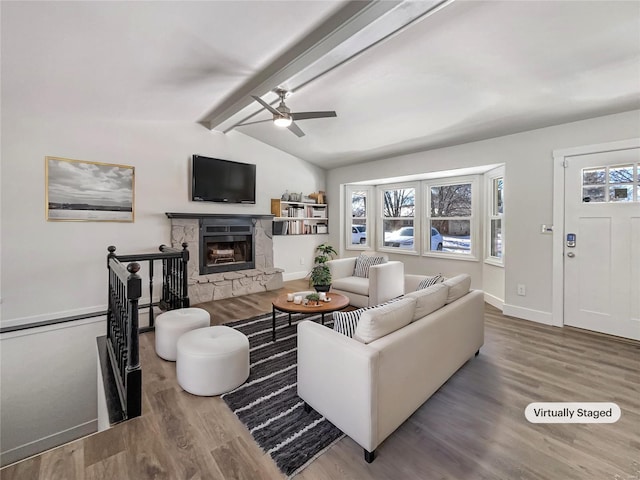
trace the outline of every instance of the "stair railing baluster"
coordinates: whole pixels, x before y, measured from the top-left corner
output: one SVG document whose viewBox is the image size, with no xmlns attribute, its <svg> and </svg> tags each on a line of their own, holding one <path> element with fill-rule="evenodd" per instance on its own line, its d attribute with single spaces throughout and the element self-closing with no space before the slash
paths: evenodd
<svg viewBox="0 0 640 480">
<path fill-rule="evenodd" d="M 124 419 L 132 418 L 141 415 L 142 376 L 139 354 L 139 332 L 154 329 L 153 295 L 154 285 L 154 260 L 162 260 L 162 280 L 160 304 L 161 309 L 175 309 L 189 306 L 188 287 L 187 281 L 189 253 L 185 242 L 180 250 L 160 245 L 160 253 L 132 255 L 117 255 L 115 246 L 108 247 L 107 263 L 108 273 L 108 291 L 106 335 L 106 357 L 111 367 Z M 142 280 L 139 274 L 140 265 L 137 261 L 149 261 L 149 327 L 145 329 L 139 328 L 139 300 L 142 294 Z M 125 267 L 124 262 L 131 262 Z"/>
</svg>

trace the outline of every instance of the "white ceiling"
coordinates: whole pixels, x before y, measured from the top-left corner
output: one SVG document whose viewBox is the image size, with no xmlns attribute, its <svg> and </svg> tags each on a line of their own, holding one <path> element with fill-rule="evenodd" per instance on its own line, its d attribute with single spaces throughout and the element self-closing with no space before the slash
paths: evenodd
<svg viewBox="0 0 640 480">
<path fill-rule="evenodd" d="M 640 1 L 457 1 L 449 4 L 296 91 L 286 102 L 293 111 L 336 110 L 338 117 L 297 122 L 307 135 L 301 138 L 267 123 L 233 129 L 325 168 L 507 134 L 580 119 L 640 108 Z M 2 2 L 2 109 L 17 110 L 28 116 L 51 113 L 131 121 L 198 122 L 257 79 L 266 79 L 258 96 L 288 81 L 265 75 L 275 60 L 308 40 L 307 34 L 350 2 L 241 1 L 159 2 Z M 264 110 L 251 120 L 271 118 Z M 254 102 L 246 111 L 257 112 Z"/>
</svg>

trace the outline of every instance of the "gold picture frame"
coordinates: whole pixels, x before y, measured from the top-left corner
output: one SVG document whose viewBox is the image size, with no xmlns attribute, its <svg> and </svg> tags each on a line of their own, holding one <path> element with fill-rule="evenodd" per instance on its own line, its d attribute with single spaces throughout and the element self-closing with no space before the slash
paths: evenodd
<svg viewBox="0 0 640 480">
<path fill-rule="evenodd" d="M 133 222 L 135 215 L 135 168 L 132 166 L 77 160 L 48 156 L 45 159 L 45 208 L 47 221 L 90 221 Z"/>
</svg>

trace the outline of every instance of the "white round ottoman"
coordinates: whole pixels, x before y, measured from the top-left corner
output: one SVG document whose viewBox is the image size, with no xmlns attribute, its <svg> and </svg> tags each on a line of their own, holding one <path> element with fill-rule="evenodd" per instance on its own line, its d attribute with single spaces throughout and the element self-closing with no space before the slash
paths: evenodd
<svg viewBox="0 0 640 480">
<path fill-rule="evenodd" d="M 249 375 L 249 342 L 247 337 L 238 331 L 226 326 L 214 326 L 190 331 L 181 336 L 177 345 L 177 357 L 176 370 L 178 384 L 186 391 L 194 395 L 207 396 L 219 395 L 234 389 L 246 381 Z"/>
<path fill-rule="evenodd" d="M 183 308 L 165 312 L 159 315 L 155 321 L 155 347 L 157 355 L 166 360 L 172 361 L 176 361 L 177 355 L 176 345 L 180 336 L 189 331 L 199 328 L 208 327 L 211 321 L 209 313 L 206 310 L 198 308 Z"/>
</svg>

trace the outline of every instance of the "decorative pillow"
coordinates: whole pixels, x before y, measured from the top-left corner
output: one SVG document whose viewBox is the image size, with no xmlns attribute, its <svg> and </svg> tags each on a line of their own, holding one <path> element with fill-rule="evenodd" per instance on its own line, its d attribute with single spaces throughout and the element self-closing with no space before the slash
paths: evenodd
<svg viewBox="0 0 640 480">
<path fill-rule="evenodd" d="M 353 338 L 357 325 L 361 317 L 362 313 L 368 310 L 392 303 L 401 299 L 403 297 L 397 297 L 384 303 L 374 306 L 361 308 L 356 310 L 346 312 L 340 311 L 333 312 L 333 318 L 334 324 L 333 329 L 337 332 L 345 335 L 351 338 Z"/>
<path fill-rule="evenodd" d="M 416 300 L 412 298 L 404 298 L 387 305 L 379 306 L 364 312 L 361 317 L 354 334 L 354 339 L 366 344 L 370 343 L 411 323 L 414 313 L 416 304 Z"/>
<path fill-rule="evenodd" d="M 354 334 L 359 320 L 362 313 L 362 309 L 357 310 L 346 312 L 333 312 L 333 319 L 334 323 L 333 330 L 337 332 L 352 338 Z"/>
<path fill-rule="evenodd" d="M 445 305 L 447 300 L 449 288 L 448 286 L 442 283 L 437 283 L 437 284 L 427 288 L 406 294 L 405 298 L 416 298 L 416 307 L 412 321 L 415 321 L 437 310 Z"/>
<path fill-rule="evenodd" d="M 447 299 L 446 304 L 449 304 L 467 294 L 469 291 L 471 283 L 471 277 L 467 274 L 462 274 L 451 278 L 443 282 L 443 283 L 449 287 Z"/>
<path fill-rule="evenodd" d="M 416 291 L 428 288 L 439 283 L 443 282 L 444 280 L 443 276 L 440 274 L 438 274 L 434 276 L 429 276 L 420 282 L 416 289 Z"/>
<path fill-rule="evenodd" d="M 369 278 L 369 268 L 374 265 L 378 265 L 385 262 L 385 258 L 381 256 L 364 255 L 362 254 L 357 257 L 354 269 L 354 276 L 359 277 L 365 278 Z"/>
</svg>

